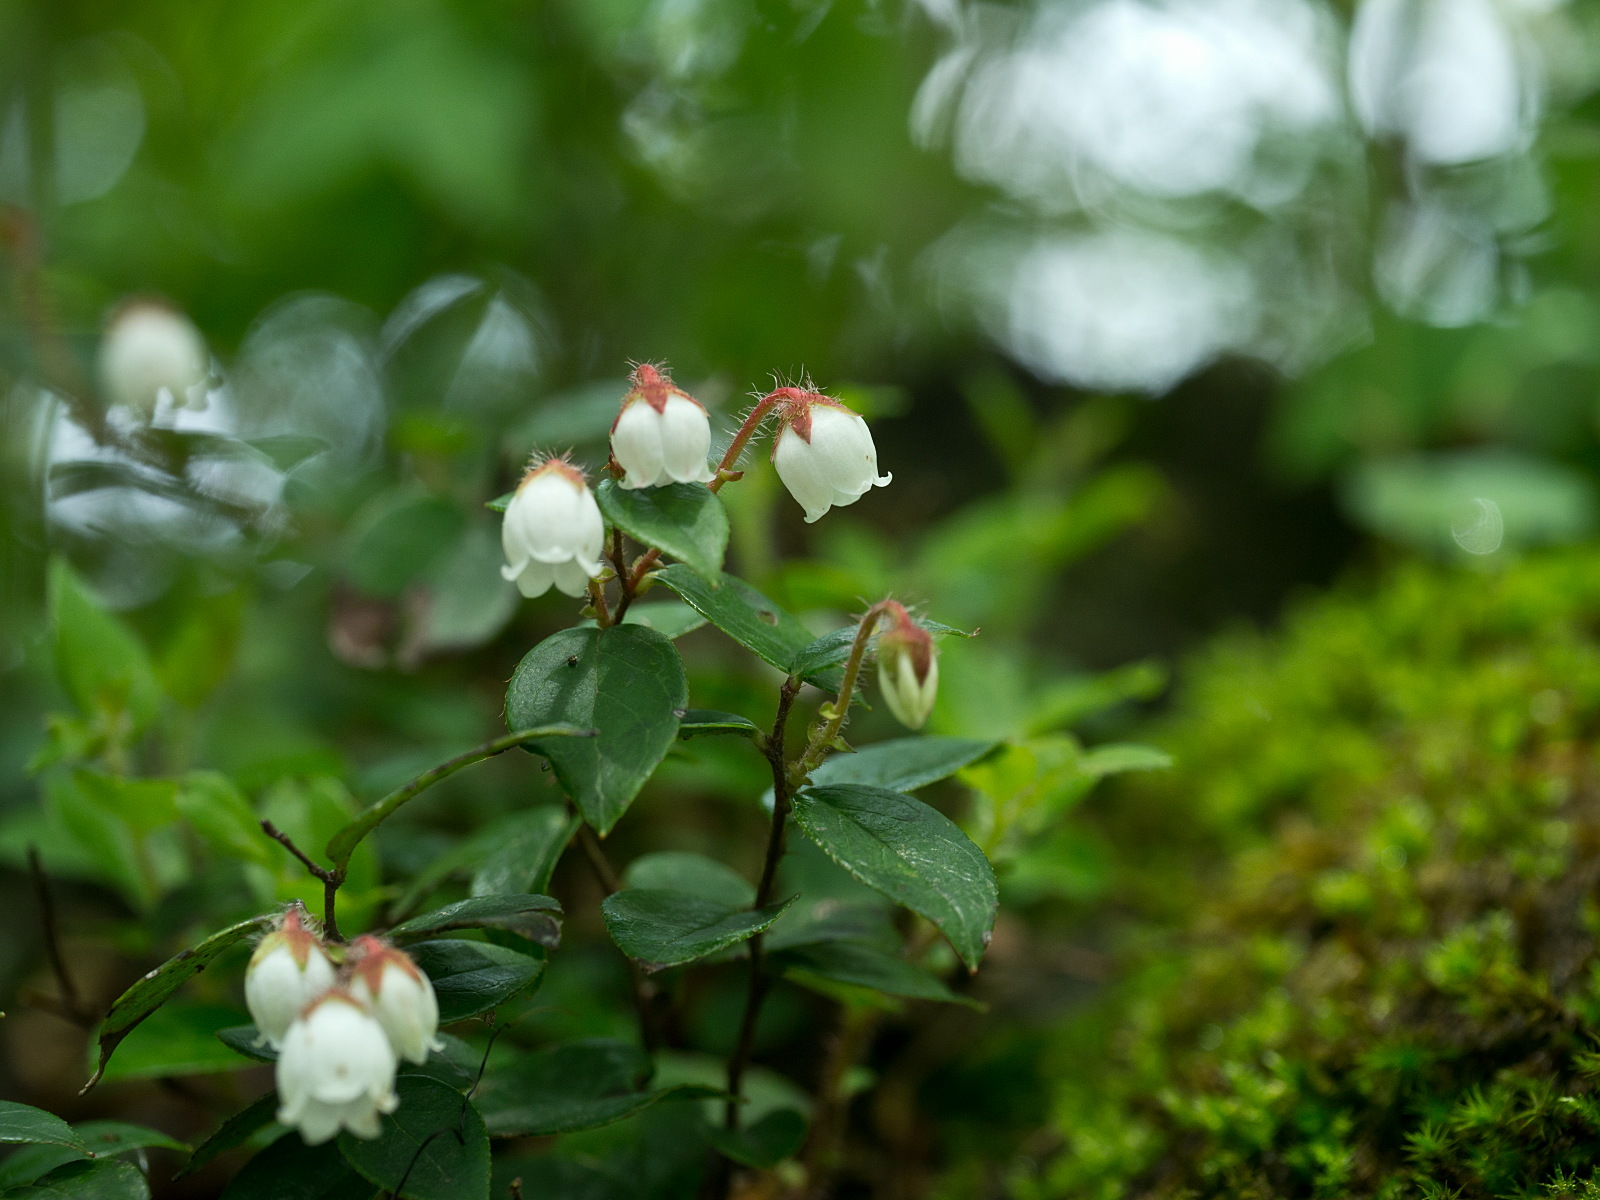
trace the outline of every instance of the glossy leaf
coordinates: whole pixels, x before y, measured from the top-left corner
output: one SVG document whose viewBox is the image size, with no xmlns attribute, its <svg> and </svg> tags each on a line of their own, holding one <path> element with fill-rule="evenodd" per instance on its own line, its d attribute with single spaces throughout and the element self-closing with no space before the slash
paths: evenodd
<svg viewBox="0 0 1600 1200">
<path fill-rule="evenodd" d="M 534 984 L 543 974 L 545 961 L 491 943 L 449 939 L 420 942 L 407 950 L 413 960 L 430 978 L 438 1000 L 441 1024 L 457 1021 L 490 1010 Z"/>
<path fill-rule="evenodd" d="M 868 989 L 899 997 L 956 1003 L 973 1007 L 982 1007 L 977 1002 L 950 989 L 941 981 L 899 956 L 867 943 L 852 941 L 815 942 L 783 951 L 779 958 L 786 974 L 803 984 L 811 977 Z"/>
<path fill-rule="evenodd" d="M 756 898 L 756 887 L 730 867 L 716 860 L 690 852 L 664 851 L 645 855 L 630 863 L 623 875 L 623 883 L 627 889 L 651 889 L 683 892 L 734 908 L 749 908 Z"/>
<path fill-rule="evenodd" d="M 560 941 L 562 909 L 559 903 L 551 897 L 537 894 L 510 894 L 473 897 L 410 919 L 390 930 L 390 936 L 397 940 L 412 939 L 443 931 L 472 928 L 496 928 L 508 930 L 550 948 L 558 947 Z"/>
<path fill-rule="evenodd" d="M 0 1195 L 5 1200 L 150 1200 L 150 1190 L 142 1173 L 131 1163 L 112 1160 L 78 1160 L 55 1168 L 31 1183 L 8 1189 Z"/>
<path fill-rule="evenodd" d="M 497 823 L 484 832 L 493 834 L 492 846 L 479 861 L 470 883 L 470 893 L 474 896 L 537 892 L 547 887 L 559 859 L 578 827 L 579 819 L 559 805 L 539 805 Z"/>
<path fill-rule="evenodd" d="M 799 620 L 742 580 L 724 573 L 710 580 L 677 563 L 656 573 L 655 577 L 726 634 L 779 670 L 787 672 L 798 655 L 817 639 Z M 821 672 L 810 680 L 829 690 L 838 688 L 842 673 L 835 668 Z"/>
<path fill-rule="evenodd" d="M 948 737 L 926 736 L 901 738 L 866 746 L 852 753 L 835 754 L 826 759 L 811 775 L 812 785 L 859 784 L 897 792 L 910 792 L 948 777 L 989 753 L 999 744 L 995 741 Z"/>
<path fill-rule="evenodd" d="M 88 1147 L 67 1122 L 48 1112 L 25 1104 L 0 1100 L 0 1144 L 50 1144 L 60 1146 L 82 1153 L 88 1153 Z"/>
<path fill-rule="evenodd" d="M 726 1157 L 739 1164 L 760 1170 L 770 1170 L 783 1160 L 796 1154 L 804 1143 L 808 1127 L 806 1119 L 793 1109 L 780 1109 L 764 1116 L 747 1127 L 732 1131 L 715 1125 L 707 1127 L 706 1136 L 711 1145 Z"/>
<path fill-rule="evenodd" d="M 565 723 L 597 731 L 595 737 L 531 742 L 525 748 L 548 758 L 559 781 L 585 818 L 601 834 L 608 832 L 625 811 L 674 743 L 687 698 L 687 681 L 680 657 L 668 638 L 642 626 L 619 625 L 603 630 L 579 628 L 559 632 L 532 649 L 518 665 L 507 692 L 507 721 L 512 729 Z"/>
<path fill-rule="evenodd" d="M 338 1147 L 347 1162 L 369 1181 L 394 1194 L 416 1200 L 487 1200 L 490 1180 L 490 1145 L 485 1125 L 472 1103 L 455 1089 L 425 1076 L 403 1075 L 396 1080 L 399 1108 L 383 1118 L 381 1136 L 371 1140 L 357 1138 L 347 1132 L 339 1134 Z"/>
<path fill-rule="evenodd" d="M 173 1178 L 181 1178 L 193 1173 L 217 1157 L 245 1143 L 261 1130 L 274 1123 L 278 1106 L 278 1098 L 275 1092 L 269 1092 L 244 1109 L 228 1118 L 219 1128 L 197 1147 L 189 1159 Z"/>
<path fill-rule="evenodd" d="M 163 1148 L 187 1154 L 189 1147 L 165 1134 L 146 1127 L 116 1120 L 84 1121 L 73 1127 L 90 1155 L 102 1159 L 109 1159 L 124 1153 L 150 1148 Z M 34 1144 L 20 1147 L 6 1156 L 0 1164 L 0 1190 L 32 1182 L 63 1165 L 84 1158 L 83 1152 L 55 1144 Z"/>
<path fill-rule="evenodd" d="M 627 889 L 607 897 L 601 908 L 608 932 L 620 949 L 650 972 L 679 965 L 723 951 L 767 929 L 793 900 L 751 911 L 686 893 L 659 889 Z"/>
<path fill-rule="evenodd" d="M 592 1129 L 631 1117 L 664 1099 L 701 1097 L 719 1094 L 709 1089 L 691 1085 L 650 1090 L 651 1062 L 649 1056 L 632 1044 L 608 1039 L 587 1039 L 525 1055 L 490 1071 L 479 1088 L 476 1101 L 493 1136 L 545 1136 Z"/>
<path fill-rule="evenodd" d="M 755 723 L 740 715 L 712 710 L 690 709 L 685 712 L 679 728 L 678 737 L 685 740 L 698 737 L 724 735 L 759 737 L 761 731 Z"/>
<path fill-rule="evenodd" d="M 980 849 L 948 818 L 929 806 L 902 793 L 858 785 L 831 785 L 803 788 L 794 799 L 794 819 L 814 842 L 861 881 L 930 920 L 943 932 L 969 969 L 975 970 L 988 944 L 999 899 L 993 870 Z"/>
<path fill-rule="evenodd" d="M 368 1200 L 377 1191 L 347 1163 L 334 1141 L 313 1147 L 305 1144 L 297 1133 L 289 1132 L 255 1155 L 234 1177 L 222 1194 L 221 1200 Z"/>
<path fill-rule="evenodd" d="M 211 936 L 196 946 L 183 951 L 147 974 L 121 995 L 113 1004 L 98 1032 L 99 1050 L 97 1067 L 85 1090 L 94 1085 L 104 1073 L 106 1065 L 117 1046 L 144 1019 L 171 996 L 181 984 L 204 969 L 227 949 L 255 933 L 264 931 L 271 925 L 272 917 L 262 916 L 240 922 Z"/>
<path fill-rule="evenodd" d="M 658 487 L 626 489 L 613 479 L 603 479 L 595 489 L 595 497 L 606 521 L 644 545 L 653 547 L 710 579 L 720 573 L 729 535 L 729 518 L 718 496 L 701 483 L 675 483 Z"/>
</svg>

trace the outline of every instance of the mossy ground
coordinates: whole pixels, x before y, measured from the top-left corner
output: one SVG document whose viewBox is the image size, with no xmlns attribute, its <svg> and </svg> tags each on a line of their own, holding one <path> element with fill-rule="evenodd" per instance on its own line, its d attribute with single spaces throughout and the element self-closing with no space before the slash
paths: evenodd
<svg viewBox="0 0 1600 1200">
<path fill-rule="evenodd" d="M 1305 606 L 1277 634 L 1228 637 L 1192 665 L 1161 740 L 1179 764 L 1162 778 L 1122 786 L 1099 803 L 1095 817 L 1124 858 L 1104 919 L 1125 921 L 1124 975 L 1092 1009 L 1056 1035 L 1043 1070 L 1055 1083 L 1049 1132 L 1016 1161 L 1004 1189 L 1018 1196 L 1446 1197 L 1594 1196 L 1600 1160 L 1600 787 L 1600 553 L 1571 551 L 1489 574 L 1418 567 Z"/>
</svg>

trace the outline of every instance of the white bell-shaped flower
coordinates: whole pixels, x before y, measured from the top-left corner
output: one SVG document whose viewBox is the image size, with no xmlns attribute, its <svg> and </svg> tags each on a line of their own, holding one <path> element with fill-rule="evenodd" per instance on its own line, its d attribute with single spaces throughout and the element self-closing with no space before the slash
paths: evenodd
<svg viewBox="0 0 1600 1200">
<path fill-rule="evenodd" d="M 203 383 L 209 372 L 209 354 L 200 332 L 184 314 L 156 300 L 137 300 L 124 305 L 111 318 L 99 350 L 98 369 L 105 396 L 148 420 L 154 413 L 163 393 L 169 394 L 173 403 L 190 407 L 204 407 Z"/>
<path fill-rule="evenodd" d="M 299 906 L 288 909 L 278 928 L 264 937 L 256 949 L 247 968 L 244 986 L 247 1007 L 263 1041 L 275 1048 L 279 1047 L 292 1021 L 312 1001 L 333 987 L 337 972 L 318 935 L 307 927 Z"/>
<path fill-rule="evenodd" d="M 708 466 L 711 432 L 707 410 L 648 363 L 637 368 L 610 435 L 612 456 L 625 473 L 622 485 L 627 489 L 660 486 L 675 482 L 711 482 L 716 472 Z"/>
<path fill-rule="evenodd" d="M 534 598 L 554 587 L 572 597 L 582 596 L 590 579 L 600 574 L 605 528 L 599 508 L 580 471 L 564 459 L 550 458 L 528 470 L 503 515 L 502 542 L 507 564 L 501 568 L 504 579 L 515 582 L 524 597 Z"/>
<path fill-rule="evenodd" d="M 938 656 L 931 635 L 915 623 L 900 604 L 890 601 L 887 607 L 891 626 L 878 636 L 877 651 L 880 690 L 891 712 L 900 723 L 910 729 L 919 729 L 926 723 L 936 700 L 938 684 Z"/>
<path fill-rule="evenodd" d="M 798 393 L 779 408 L 781 425 L 773 450 L 773 461 L 780 479 L 805 510 L 807 523 L 815 522 L 833 506 L 848 506 L 874 486 L 889 485 L 892 475 L 879 476 L 875 444 L 865 420 L 836 400 L 813 393 Z"/>
<path fill-rule="evenodd" d="M 443 1043 L 437 1036 L 439 1014 L 436 996 L 429 979 L 406 954 L 367 934 L 356 939 L 352 946 L 353 965 L 350 992 L 358 1000 L 367 1005 L 383 1028 L 396 1052 L 403 1058 L 419 1064 L 425 1062 L 429 1052 L 443 1049 Z"/>
<path fill-rule="evenodd" d="M 383 1028 L 371 1011 L 346 991 L 335 988 L 313 1002 L 288 1028 L 275 1070 L 279 1099 L 278 1122 L 298 1128 L 306 1144 L 315 1145 L 329 1140 L 343 1128 L 362 1138 L 376 1138 L 380 1132 L 379 1116 L 393 1111 L 399 1104 L 393 1085 L 397 1064 L 395 1052 Z"/>
</svg>

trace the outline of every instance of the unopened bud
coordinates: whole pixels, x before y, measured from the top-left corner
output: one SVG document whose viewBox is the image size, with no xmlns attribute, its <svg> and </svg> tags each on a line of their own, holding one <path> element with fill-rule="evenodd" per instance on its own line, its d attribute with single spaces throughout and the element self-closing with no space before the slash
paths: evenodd
<svg viewBox="0 0 1600 1200">
<path fill-rule="evenodd" d="M 182 313 L 159 301 L 138 299 L 123 306 L 112 315 L 101 344 L 98 364 L 101 383 L 108 400 L 125 406 L 148 421 L 164 392 L 176 404 L 192 407 L 204 406 L 203 395 L 195 396 L 195 389 L 208 377 L 209 357 L 203 338 L 191 321 Z"/>
<path fill-rule="evenodd" d="M 930 634 L 915 623 L 900 603 L 889 601 L 886 607 L 890 626 L 876 639 L 880 689 L 891 712 L 900 723 L 911 729 L 919 729 L 926 723 L 936 700 L 938 684 L 938 664 L 937 649 Z"/>
<path fill-rule="evenodd" d="M 418 1064 L 425 1062 L 430 1050 L 439 1051 L 444 1045 L 436 1036 L 439 1019 L 438 1005 L 430 980 L 405 953 L 372 936 L 358 937 L 352 947 L 350 993 L 368 1006 L 383 1028 L 396 1052 L 402 1057 Z"/>
<path fill-rule="evenodd" d="M 874 486 L 885 486 L 893 480 L 891 475 L 878 476 L 877 452 L 869 427 L 860 416 L 835 399 L 799 389 L 783 389 L 786 394 L 778 407 L 780 427 L 773 449 L 773 461 L 780 479 L 806 512 L 806 522 L 815 522 L 833 506 L 848 506 Z"/>
<path fill-rule="evenodd" d="M 600 559 L 604 542 L 604 521 L 581 471 L 563 458 L 549 458 L 529 469 L 517 489 L 504 514 L 502 541 L 507 564 L 501 568 L 503 578 L 515 582 L 524 597 L 535 598 L 553 587 L 576 598 L 586 591 L 589 580 L 601 573 Z"/>
<path fill-rule="evenodd" d="M 706 409 L 654 367 L 647 364 L 637 367 L 610 436 L 612 456 L 625 473 L 622 486 L 630 489 L 663 485 L 675 482 L 710 482 L 716 475 L 707 463 L 712 433 Z"/>
<path fill-rule="evenodd" d="M 255 950 L 246 971 L 244 987 L 247 1008 L 262 1037 L 275 1048 L 280 1045 L 292 1021 L 312 1001 L 334 986 L 336 970 L 319 937 L 306 925 L 301 907 L 289 908 L 277 929 L 265 936 Z"/>
<path fill-rule="evenodd" d="M 393 1086 L 398 1060 L 383 1027 L 369 1009 L 343 989 L 333 989 L 315 1001 L 289 1026 L 275 1069 L 280 1104 L 276 1118 L 283 1124 L 298 1128 L 306 1144 L 315 1145 L 330 1140 L 343 1128 L 362 1138 L 376 1138 L 381 1133 L 379 1115 L 391 1112 L 399 1105 Z"/>
</svg>

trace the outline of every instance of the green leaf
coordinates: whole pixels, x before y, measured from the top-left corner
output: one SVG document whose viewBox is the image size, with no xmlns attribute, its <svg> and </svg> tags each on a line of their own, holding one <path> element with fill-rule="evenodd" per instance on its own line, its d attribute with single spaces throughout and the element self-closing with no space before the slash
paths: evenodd
<svg viewBox="0 0 1600 1200">
<path fill-rule="evenodd" d="M 449 939 L 420 942 L 408 951 L 413 960 L 431 979 L 438 1001 L 442 1025 L 488 1011 L 535 983 L 542 976 L 545 961 L 491 943 Z"/>
<path fill-rule="evenodd" d="M 150 1014 L 118 1048 L 102 1077 L 103 1082 L 217 1073 L 235 1070 L 241 1065 L 216 1037 L 224 1029 L 237 1025 L 244 1014 L 234 1006 L 195 1003 L 185 999 L 175 999 Z"/>
<path fill-rule="evenodd" d="M 715 1090 L 689 1085 L 651 1090 L 646 1087 L 653 1071 L 650 1057 L 632 1044 L 606 1039 L 586 1039 L 521 1056 L 487 1073 L 476 1099 L 491 1134 L 497 1137 L 554 1135 L 592 1129 L 631 1117 L 664 1099 L 715 1096 Z"/>
<path fill-rule="evenodd" d="M 724 573 L 709 579 L 678 563 L 656 572 L 654 576 L 730 637 L 773 666 L 787 673 L 797 656 L 816 640 L 803 624 L 744 581 Z M 833 668 L 810 680 L 831 691 L 838 687 L 843 673 Z"/>
<path fill-rule="evenodd" d="M 858 632 L 858 625 L 849 625 L 833 631 L 814 640 L 797 654 L 788 669 L 789 673 L 804 678 L 812 677 L 835 667 L 842 667 L 848 659 Z M 971 637 L 970 633 L 938 622 L 914 617 L 913 622 L 937 639 L 951 635 Z"/>
<path fill-rule="evenodd" d="M 336 1142 L 330 1142 L 314 1147 L 307 1146 L 297 1134 L 291 1132 L 279 1138 L 249 1161 L 232 1180 L 222 1194 L 221 1200 L 367 1200 L 376 1191 L 345 1161 Z"/>
<path fill-rule="evenodd" d="M 699 612 L 676 600 L 638 602 L 629 607 L 621 623 L 649 626 L 670 639 L 676 639 L 705 626 L 706 620 Z"/>
<path fill-rule="evenodd" d="M 992 751 L 999 743 L 988 740 L 928 736 L 896 739 L 867 746 L 853 753 L 832 755 L 811 774 L 812 785 L 859 784 L 896 792 L 910 792 L 948 777 Z"/>
<path fill-rule="evenodd" d="M 1153 747 L 1134 743 L 1111 743 L 1085 751 L 1079 761 L 1079 770 L 1085 774 L 1100 777 L 1129 771 L 1166 769 L 1172 766 L 1172 755 Z"/>
<path fill-rule="evenodd" d="M 656 971 L 718 953 L 767 929 L 793 900 L 755 910 L 742 909 L 687 893 L 657 889 L 628 889 L 609 896 L 602 904 L 602 914 L 611 939 L 630 957 L 640 962 L 646 971 Z"/>
<path fill-rule="evenodd" d="M 703 855 L 687 852 L 664 851 L 645 855 L 630 863 L 623 875 L 624 886 L 629 889 L 650 889 L 683 892 L 734 908 L 749 908 L 756 899 L 756 888 L 731 867 Z"/>
<path fill-rule="evenodd" d="M 146 648 L 119 618 L 103 609 L 64 560 L 57 558 L 50 563 L 47 599 L 56 668 L 64 688 L 80 712 L 89 717 L 127 713 L 134 732 L 148 725 L 157 714 L 161 697 L 157 674 Z"/>
<path fill-rule="evenodd" d="M 495 846 L 481 859 L 470 883 L 470 893 L 474 896 L 535 892 L 546 888 L 563 852 L 578 828 L 579 819 L 558 805 L 540 805 L 495 824 Z"/>
<path fill-rule="evenodd" d="M 276 1062 L 277 1054 L 253 1024 L 228 1026 L 217 1030 L 214 1034 L 215 1038 L 239 1055 L 260 1062 Z"/>
<path fill-rule="evenodd" d="M 128 1162 L 83 1160 L 69 1163 L 55 1168 L 32 1183 L 8 1189 L 0 1195 L 5 1200 L 150 1200 L 149 1187 L 142 1173 Z"/>
<path fill-rule="evenodd" d="M 678 483 L 652 488 L 626 489 L 613 479 L 603 479 L 595 490 L 595 496 L 605 520 L 642 544 L 653 547 L 709 578 L 715 578 L 720 572 L 730 530 L 728 516 L 718 496 L 702 484 Z"/>
<path fill-rule="evenodd" d="M 88 1153 L 88 1148 L 79 1135 L 62 1119 L 46 1111 L 16 1102 L 0 1101 L 0 1144 L 48 1144 L 60 1146 L 82 1153 Z"/>
<path fill-rule="evenodd" d="M 101 1159 L 110 1159 L 120 1154 L 147 1148 L 161 1148 L 187 1153 L 190 1147 L 160 1132 L 146 1127 L 113 1120 L 81 1122 L 74 1127 L 90 1154 Z M 32 1182 L 66 1163 L 83 1159 L 84 1153 L 60 1145 L 50 1144 L 34 1144 L 19 1148 L 0 1162 L 0 1190 Z"/>
<path fill-rule="evenodd" d="M 805 985 L 813 977 L 906 998 L 948 1002 L 982 1009 L 981 1004 L 948 988 L 943 982 L 897 955 L 859 941 L 837 941 L 808 944 L 783 951 L 777 958 L 786 975 Z"/>
<path fill-rule="evenodd" d="M 979 848 L 949 819 L 931 807 L 902 793 L 857 785 L 832 785 L 804 788 L 794 798 L 794 818 L 811 839 L 862 882 L 929 919 L 940 928 L 970 970 L 975 970 L 989 941 L 999 900 L 993 869 Z"/>
<path fill-rule="evenodd" d="M 454 504 L 437 497 L 400 490 L 378 496 L 359 513 L 354 522 L 344 560 L 345 569 L 353 583 L 364 592 L 383 597 L 396 597 L 415 579 L 441 560 L 454 544 L 466 521 Z"/>
<path fill-rule="evenodd" d="M 761 731 L 755 723 L 738 714 L 702 709 L 690 709 L 685 712 L 679 728 L 678 737 L 685 740 L 696 737 L 722 735 L 759 736 Z"/>
<path fill-rule="evenodd" d="M 112 1005 L 98 1032 L 99 1054 L 96 1070 L 83 1090 L 87 1090 L 99 1081 L 114 1050 L 133 1029 L 171 996 L 181 984 L 210 965 L 223 952 L 252 934 L 266 931 L 273 919 L 268 916 L 259 916 L 238 923 L 214 934 L 196 946 L 183 951 L 147 974 L 121 995 Z"/>
<path fill-rule="evenodd" d="M 493 928 L 506 929 L 552 949 L 559 945 L 561 929 L 561 905 L 551 897 L 534 894 L 510 894 L 469 898 L 413 918 L 391 929 L 389 936 L 397 940 L 415 938 L 442 931 L 471 928 Z"/>
<path fill-rule="evenodd" d="M 196 1171 L 220 1155 L 243 1144 L 256 1134 L 274 1123 L 278 1106 L 278 1098 L 275 1092 L 269 1092 L 244 1109 L 228 1118 L 216 1131 L 196 1148 L 192 1156 L 175 1175 L 174 1179 L 182 1178 Z M 250 1031 L 253 1036 L 256 1032 L 251 1025 Z"/>
<path fill-rule="evenodd" d="M 504 513 L 515 495 L 515 491 L 503 494 L 491 500 L 485 502 L 485 508 L 498 513 Z"/>
<path fill-rule="evenodd" d="M 219 852 L 234 858 L 270 865 L 274 851 L 247 799 L 227 777 L 216 771 L 193 771 L 184 777 L 175 797 L 176 810 L 203 839 Z"/>
<path fill-rule="evenodd" d="M 642 626 L 619 625 L 603 630 L 579 628 L 559 632 L 532 649 L 518 665 L 507 692 L 506 717 L 511 729 L 566 723 L 598 731 L 593 738 L 529 742 L 525 748 L 548 758 L 556 777 L 590 825 L 603 835 L 615 825 L 674 743 L 687 699 L 687 681 L 682 661 L 668 638 Z"/>
<path fill-rule="evenodd" d="M 451 1087 L 425 1076 L 405 1075 L 395 1081 L 400 1103 L 395 1112 L 384 1117 L 381 1136 L 371 1140 L 357 1138 L 347 1132 L 339 1134 L 338 1145 L 343 1157 L 369 1181 L 394 1194 L 416 1200 L 487 1200 L 490 1181 L 490 1145 L 484 1122 L 469 1100 Z"/>
<path fill-rule="evenodd" d="M 806 1119 L 793 1109 L 781 1109 L 768 1114 L 745 1128 L 729 1130 L 720 1126 L 708 1126 L 705 1132 L 708 1142 L 727 1158 L 742 1165 L 761 1170 L 770 1170 L 783 1160 L 796 1154 L 804 1144 L 808 1127 Z"/>
</svg>

